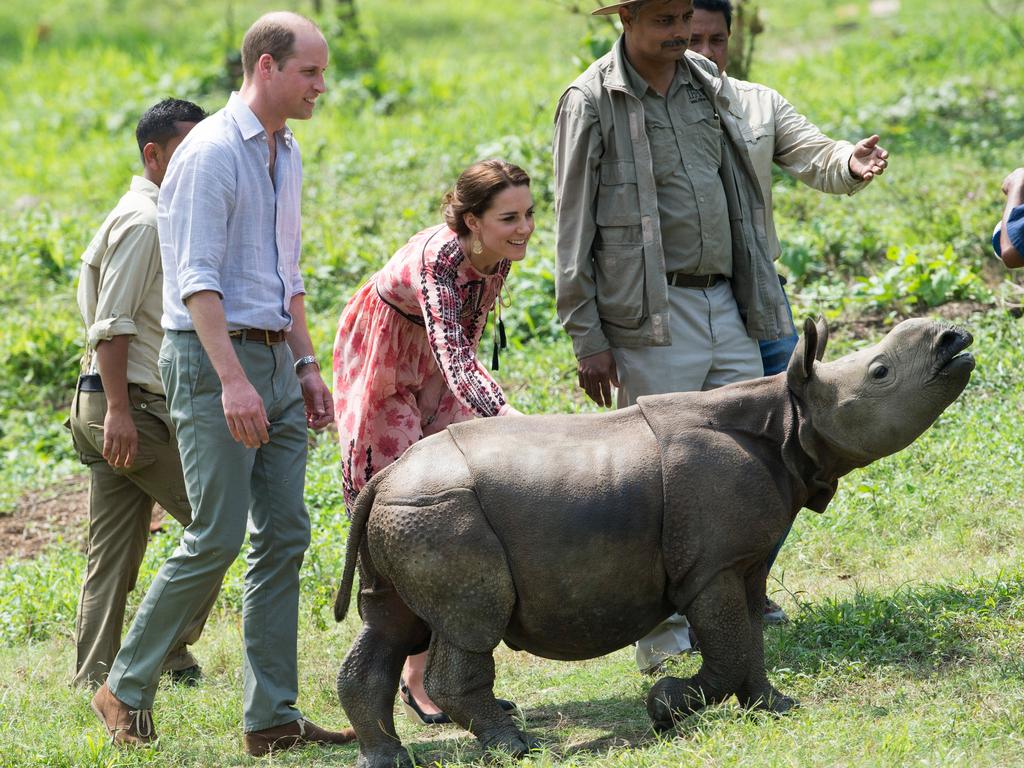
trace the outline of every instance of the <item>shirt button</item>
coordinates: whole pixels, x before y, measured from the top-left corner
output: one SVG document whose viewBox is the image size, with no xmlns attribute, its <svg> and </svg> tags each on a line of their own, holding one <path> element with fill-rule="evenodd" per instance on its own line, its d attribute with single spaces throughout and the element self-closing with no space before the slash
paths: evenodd
<svg viewBox="0 0 1024 768">
<path fill-rule="evenodd" d="M 146 402 L 142 402 L 139 407 L 141 408 L 139 409 L 145 410 L 148 408 L 148 404 Z"/>
</svg>

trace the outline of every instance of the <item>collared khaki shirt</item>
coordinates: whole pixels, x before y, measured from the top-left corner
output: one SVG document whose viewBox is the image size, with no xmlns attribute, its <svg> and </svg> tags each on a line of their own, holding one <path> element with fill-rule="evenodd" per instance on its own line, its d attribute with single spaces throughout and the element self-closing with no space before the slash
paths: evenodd
<svg viewBox="0 0 1024 768">
<path fill-rule="evenodd" d="M 645 128 L 650 143 L 666 271 L 698 275 L 719 274 L 732 275 L 732 246 L 727 202 L 720 175 L 722 159 L 722 131 L 716 110 L 685 67 L 680 65 L 665 97 L 652 88 L 624 57 L 626 77 L 643 104 Z"/>
<path fill-rule="evenodd" d="M 95 372 L 95 349 L 98 343 L 120 335 L 130 336 L 127 361 L 127 381 L 155 394 L 165 394 L 156 363 L 164 333 L 160 324 L 162 309 L 162 269 L 156 218 L 158 187 L 146 179 L 137 176 L 132 179 L 130 188 L 106 219 L 83 254 L 77 296 L 79 306 L 88 334 L 88 348 L 82 370 Z"/>
<path fill-rule="evenodd" d="M 799 112 L 778 92 L 766 86 L 726 76 L 721 78 L 723 95 L 728 99 L 730 112 L 740 123 L 744 140 L 765 201 L 769 254 L 777 260 L 781 250 L 773 218 L 772 169 L 774 165 L 808 186 L 826 193 L 852 195 L 865 187 L 868 182 L 853 176 L 849 168 L 850 158 L 854 151 L 854 145 L 847 141 L 831 139 Z"/>
</svg>

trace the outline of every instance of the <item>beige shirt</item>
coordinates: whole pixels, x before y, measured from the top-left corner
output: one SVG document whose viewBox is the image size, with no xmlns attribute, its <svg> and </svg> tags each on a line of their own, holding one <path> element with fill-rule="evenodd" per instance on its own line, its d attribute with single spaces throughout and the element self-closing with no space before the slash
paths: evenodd
<svg viewBox="0 0 1024 768">
<path fill-rule="evenodd" d="M 722 80 L 722 93 L 729 101 L 729 111 L 742 125 L 742 133 L 765 201 L 769 252 L 774 260 L 780 256 L 780 248 L 772 213 L 772 170 L 773 164 L 808 186 L 826 193 L 851 195 L 865 187 L 868 182 L 854 177 L 849 168 L 849 161 L 855 146 L 847 141 L 831 139 L 799 112 L 776 91 L 766 86 L 725 76 Z"/>
<path fill-rule="evenodd" d="M 83 370 L 96 372 L 95 349 L 99 342 L 121 335 L 130 336 L 127 361 L 127 380 L 154 394 L 165 394 L 156 363 L 164 334 L 160 324 L 162 309 L 162 272 L 156 213 L 156 206 L 159 188 L 147 179 L 135 176 L 128 191 L 108 216 L 81 257 L 82 262 L 77 297 L 80 310 L 88 332 L 88 350 L 83 361 Z"/>
<path fill-rule="evenodd" d="M 698 275 L 717 274 L 732 275 L 732 246 L 727 202 L 720 175 L 722 156 L 722 130 L 714 107 L 685 66 L 679 66 L 665 98 L 652 88 L 626 59 L 625 74 L 643 106 L 645 127 L 650 143 L 666 271 Z"/>
</svg>

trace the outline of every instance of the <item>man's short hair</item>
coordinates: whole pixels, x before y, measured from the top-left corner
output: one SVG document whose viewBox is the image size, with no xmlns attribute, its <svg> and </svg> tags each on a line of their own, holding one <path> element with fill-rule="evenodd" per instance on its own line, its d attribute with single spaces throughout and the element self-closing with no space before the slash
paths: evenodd
<svg viewBox="0 0 1024 768">
<path fill-rule="evenodd" d="M 202 108 L 191 102 L 178 99 L 165 99 L 152 107 L 143 114 L 138 123 L 135 133 L 140 153 L 146 144 L 152 142 L 164 146 L 171 139 L 178 135 L 177 122 L 199 123 L 208 115 Z"/>
<path fill-rule="evenodd" d="M 693 6 L 694 10 L 699 10 L 722 13 L 725 19 L 728 33 L 731 33 L 731 25 L 733 8 L 730 0 L 693 0 Z"/>
<path fill-rule="evenodd" d="M 307 23 L 316 30 L 316 25 L 313 21 L 299 14 L 270 13 L 260 18 L 247 30 L 243 40 L 241 54 L 244 75 L 248 77 L 254 73 L 257 62 L 262 55 L 269 54 L 277 64 L 278 70 L 282 69 L 286 61 L 293 56 L 296 36 L 294 23 L 288 23 L 285 18 Z"/>
</svg>

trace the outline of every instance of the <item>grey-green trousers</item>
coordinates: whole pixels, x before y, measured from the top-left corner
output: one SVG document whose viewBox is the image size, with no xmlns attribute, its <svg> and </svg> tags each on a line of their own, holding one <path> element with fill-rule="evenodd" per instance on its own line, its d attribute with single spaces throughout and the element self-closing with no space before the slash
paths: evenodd
<svg viewBox="0 0 1024 768">
<path fill-rule="evenodd" d="M 138 435 L 138 452 L 132 466 L 123 470 L 112 467 L 102 457 L 104 419 L 107 412 L 104 392 L 76 392 L 69 423 L 80 460 L 90 468 L 89 501 L 89 538 L 86 570 L 80 596 L 75 630 L 76 662 L 74 685 L 98 687 L 106 677 L 120 645 L 128 593 L 134 589 L 149 537 L 149 526 L 155 501 L 185 527 L 192 521 L 174 432 L 163 396 L 147 392 L 136 385 L 128 385 L 131 411 Z M 185 628 L 183 636 L 173 644 L 162 664 L 162 670 L 182 670 L 197 664 L 187 647 L 197 642 L 219 591 L 219 583 L 211 592 L 196 618 Z"/>
<path fill-rule="evenodd" d="M 255 731 L 291 722 L 302 717 L 294 705 L 297 697 L 297 631 L 299 572 L 310 537 L 309 517 L 302 501 L 307 447 L 305 411 L 291 353 L 285 342 L 271 345 L 235 338 L 233 346 L 246 375 L 263 400 L 270 424 L 270 443 L 251 450 L 231 438 L 223 412 L 220 381 L 195 332 L 166 331 L 159 362 L 178 442 L 193 518 L 175 552 L 163 566 L 142 603 L 108 677 L 108 685 L 117 698 L 136 710 L 152 708 L 161 662 L 169 647 L 168 638 L 178 636 L 199 610 L 212 585 L 217 584 L 240 551 L 248 526 L 250 538 L 243 606 L 244 658 L 244 730 Z"/>
</svg>

